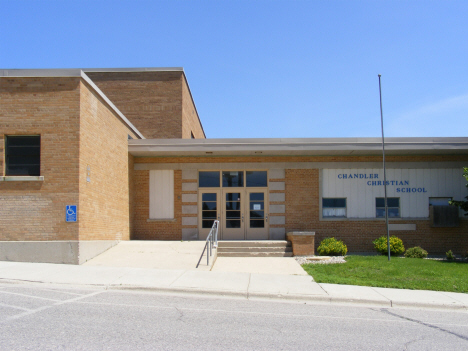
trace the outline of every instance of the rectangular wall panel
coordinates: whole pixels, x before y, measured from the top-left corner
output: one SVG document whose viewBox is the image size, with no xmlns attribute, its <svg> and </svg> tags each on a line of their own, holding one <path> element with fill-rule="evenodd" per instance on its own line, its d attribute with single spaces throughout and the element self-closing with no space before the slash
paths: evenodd
<svg viewBox="0 0 468 351">
<path fill-rule="evenodd" d="M 149 219 L 170 219 L 174 218 L 174 170 L 150 170 L 150 181 L 149 188 L 150 186 L 149 213 Z"/>
<path fill-rule="evenodd" d="M 463 169 L 450 168 L 452 169 L 387 169 L 387 196 L 400 198 L 400 217 L 405 218 L 427 218 L 429 214 L 429 197 L 451 197 L 455 200 L 459 200 L 468 195 L 468 190 L 464 185 L 466 180 L 462 177 Z M 384 197 L 383 169 L 324 169 L 322 173 L 322 198 L 347 198 L 347 218 L 375 218 L 376 213 L 375 202 L 376 197 Z"/>
</svg>

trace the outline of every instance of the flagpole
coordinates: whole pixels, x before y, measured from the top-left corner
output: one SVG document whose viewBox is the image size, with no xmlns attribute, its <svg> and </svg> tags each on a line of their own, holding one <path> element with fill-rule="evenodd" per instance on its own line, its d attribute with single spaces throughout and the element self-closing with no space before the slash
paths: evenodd
<svg viewBox="0 0 468 351">
<path fill-rule="evenodd" d="M 386 171 L 385 159 L 384 134 L 383 115 L 382 104 L 381 81 L 381 75 L 379 74 L 378 73 L 379 83 L 380 106 L 381 120 L 382 142 L 383 161 L 384 181 L 384 190 L 385 212 L 385 217 L 387 237 L 388 260 L 389 262 L 390 260 L 390 241 L 389 234 L 388 215 L 387 194 Z"/>
</svg>

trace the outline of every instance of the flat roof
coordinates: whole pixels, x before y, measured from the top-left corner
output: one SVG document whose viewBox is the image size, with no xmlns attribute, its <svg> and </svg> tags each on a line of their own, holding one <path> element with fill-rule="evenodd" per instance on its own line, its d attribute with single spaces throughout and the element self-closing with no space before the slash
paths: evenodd
<svg viewBox="0 0 468 351">
<path fill-rule="evenodd" d="M 382 155 L 382 138 L 376 138 L 253 138 L 244 139 L 159 139 L 129 140 L 129 154 L 139 157 L 164 156 L 262 156 L 337 156 Z M 422 138 L 385 138 L 385 147 L 386 155 L 431 155 L 468 154 L 468 138 L 462 137 L 433 137 L 424 137 Z"/>
</svg>

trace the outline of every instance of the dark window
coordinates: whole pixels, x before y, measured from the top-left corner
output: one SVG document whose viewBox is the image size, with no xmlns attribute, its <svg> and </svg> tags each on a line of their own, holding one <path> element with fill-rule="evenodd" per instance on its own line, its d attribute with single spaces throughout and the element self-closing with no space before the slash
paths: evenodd
<svg viewBox="0 0 468 351">
<path fill-rule="evenodd" d="M 323 198 L 323 207 L 328 208 L 346 208 L 346 199 L 344 198 Z"/>
<path fill-rule="evenodd" d="M 220 172 L 218 171 L 200 171 L 199 174 L 199 187 L 220 187 Z"/>
<path fill-rule="evenodd" d="M 6 169 L 5 176 L 40 176 L 40 136 L 6 136 Z"/>
<path fill-rule="evenodd" d="M 249 187 L 267 187 L 267 171 L 246 171 L 246 186 Z"/>
<path fill-rule="evenodd" d="M 322 201 L 322 216 L 325 218 L 330 217 L 334 217 L 345 218 L 347 214 L 346 213 L 346 198 L 323 198 Z"/>
<path fill-rule="evenodd" d="M 217 193 L 202 193 L 202 228 L 211 228 L 214 222 L 217 218 Z"/>
<path fill-rule="evenodd" d="M 223 187 L 243 187 L 244 185 L 244 172 L 242 171 L 223 171 L 222 173 L 223 183 Z"/>
<path fill-rule="evenodd" d="M 388 217 L 391 218 L 396 218 L 400 217 L 400 207 L 399 198 L 387 198 Z M 379 218 L 384 218 L 385 216 L 385 199 L 383 198 L 376 198 L 376 217 Z"/>
</svg>

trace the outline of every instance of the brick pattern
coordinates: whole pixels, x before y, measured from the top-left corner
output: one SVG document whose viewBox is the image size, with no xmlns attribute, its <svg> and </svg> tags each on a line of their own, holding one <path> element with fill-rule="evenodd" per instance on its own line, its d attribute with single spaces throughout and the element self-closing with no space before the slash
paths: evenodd
<svg viewBox="0 0 468 351">
<path fill-rule="evenodd" d="M 0 240 L 20 241 L 25 240 L 43 241 L 48 240 L 78 240 L 79 223 L 65 223 L 65 205 L 78 205 L 79 180 L 78 182 L 80 124 L 80 78 L 39 78 L 0 78 L 0 144 L 3 148 L 5 135 L 22 135 L 41 134 L 41 167 L 40 174 L 45 177 L 43 182 L 28 182 L 22 181 L 0 182 Z M 4 169 L 2 161 L 1 172 L 3 176 Z"/>
<path fill-rule="evenodd" d="M 386 234 L 385 220 L 347 220 L 335 221 L 319 219 L 319 173 L 318 169 L 297 170 L 286 169 L 286 232 L 299 231 L 314 231 L 316 247 L 324 238 L 332 236 L 345 242 L 348 247 L 348 252 L 374 252 L 372 241 L 378 237 Z M 428 220 L 403 220 L 393 221 L 389 223 L 416 223 L 417 231 L 399 231 L 391 233 L 401 238 L 406 248 L 421 246 L 430 253 L 435 254 L 444 253 L 450 249 L 458 254 L 468 251 L 468 221 L 464 220 L 460 221 L 460 228 L 431 228 Z"/>
<path fill-rule="evenodd" d="M 193 132 L 194 139 L 204 139 L 205 135 L 200 122 L 197 110 L 196 109 L 186 80 L 183 76 L 182 81 L 182 138 L 190 139 Z"/>
<path fill-rule="evenodd" d="M 170 221 L 163 220 L 152 221 L 148 222 L 149 216 L 149 171 L 143 171 L 135 170 L 133 176 L 134 182 L 133 186 L 134 190 L 133 205 L 134 210 L 132 228 L 131 239 L 138 240 L 181 240 L 182 236 L 182 204 L 181 200 L 182 190 L 182 171 L 178 170 L 174 171 L 174 220 Z"/>
<path fill-rule="evenodd" d="M 314 235 L 295 235 L 291 233 L 287 233 L 287 240 L 291 242 L 294 256 L 307 256 L 315 254 L 315 240 Z"/>
<path fill-rule="evenodd" d="M 79 78 L 0 78 L 0 116 L 1 144 L 4 145 L 4 135 L 22 135 L 41 134 L 41 176 L 45 176 L 43 182 L 29 181 L 0 182 L 0 240 L 116 240 L 129 238 L 129 170 L 127 142 L 128 134 L 136 137 L 133 133 L 91 88 Z M 65 222 L 65 205 L 78 205 L 78 223 Z M 91 169 L 91 183 L 86 182 L 88 164 Z"/>
<path fill-rule="evenodd" d="M 192 98 L 189 92 L 184 73 L 177 71 L 173 72 L 88 72 L 87 74 L 104 93 L 147 139 L 160 138 L 165 139 L 178 138 L 190 138 L 193 131 L 195 138 L 204 138 L 204 136 Z"/>
<path fill-rule="evenodd" d="M 136 139 L 134 134 L 87 84 L 81 82 L 81 101 L 80 106 L 81 110 L 80 139 L 80 168 L 79 179 L 80 189 L 79 212 L 80 216 L 79 223 L 79 240 L 129 240 L 129 164 L 127 140 L 129 134 Z M 87 181 L 87 166 L 90 166 L 90 182 Z"/>
</svg>

